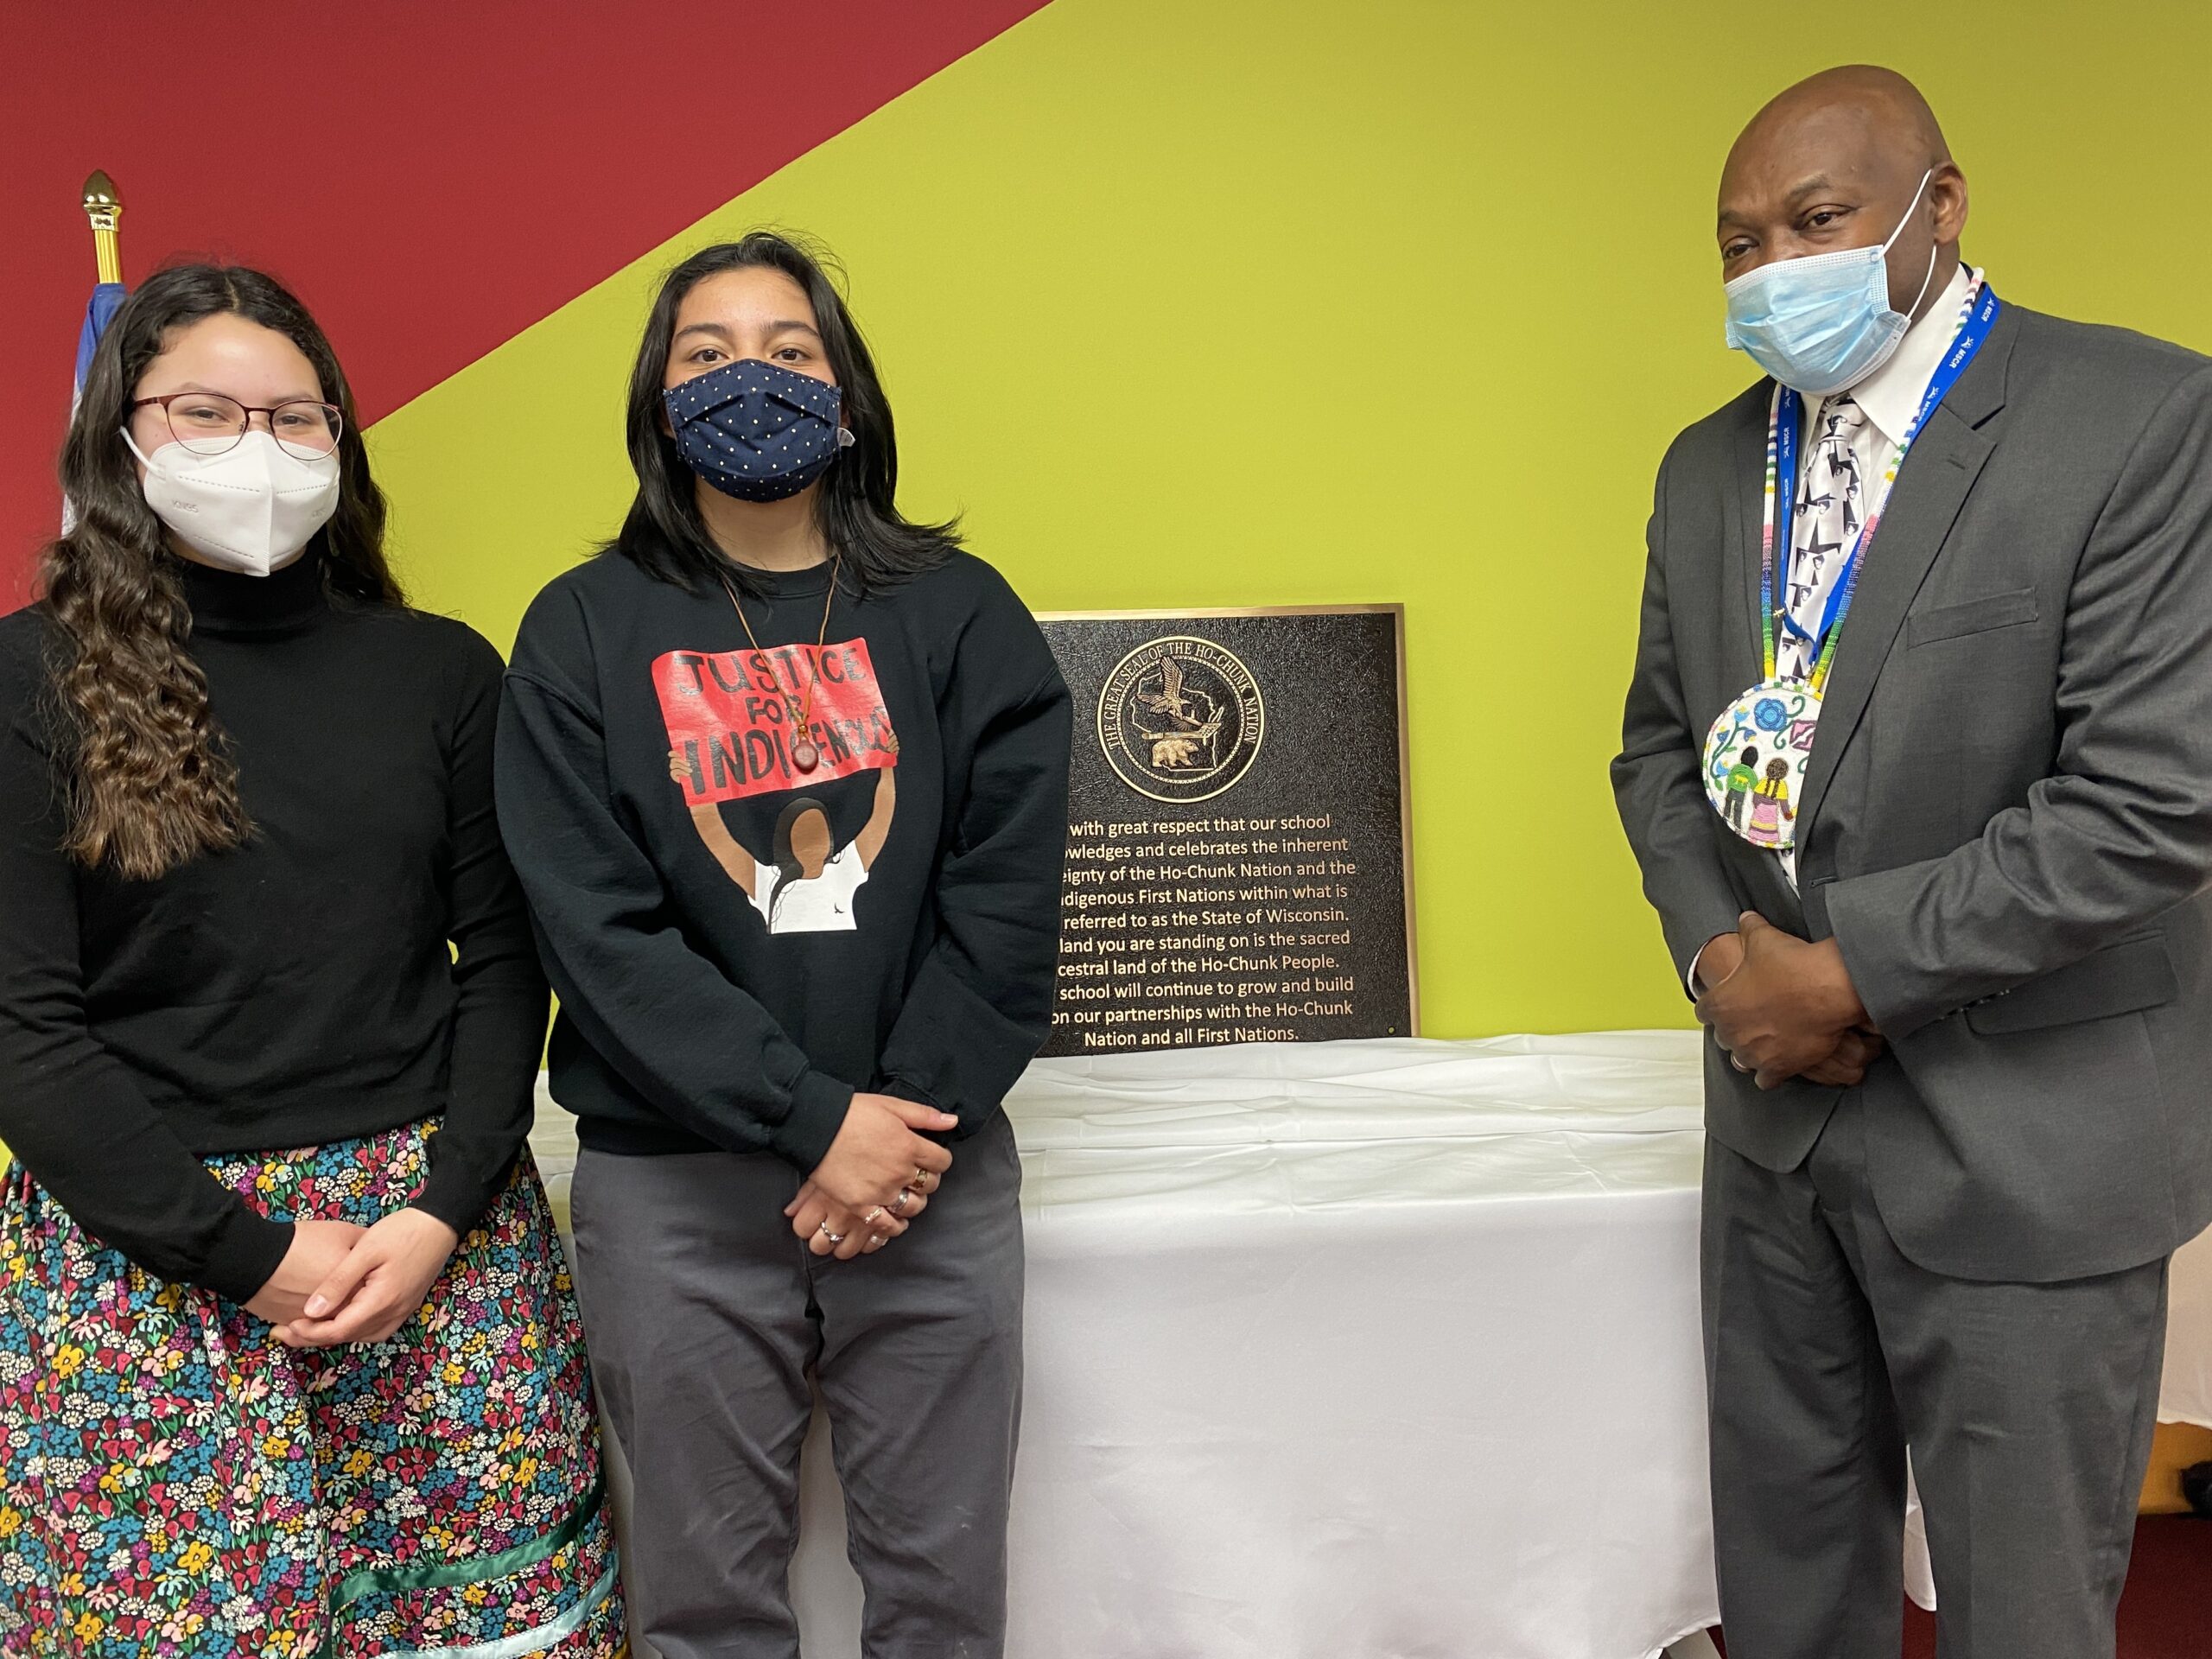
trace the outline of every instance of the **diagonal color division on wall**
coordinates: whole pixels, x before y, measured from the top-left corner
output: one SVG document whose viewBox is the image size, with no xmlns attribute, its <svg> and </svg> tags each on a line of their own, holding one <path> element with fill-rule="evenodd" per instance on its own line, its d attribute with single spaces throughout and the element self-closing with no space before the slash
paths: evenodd
<svg viewBox="0 0 2212 1659">
<path fill-rule="evenodd" d="M 769 23 L 757 7 L 680 5 L 673 0 L 568 5 L 395 0 L 375 6 L 296 9 L 267 29 L 181 6 L 14 8 L 6 23 L 0 117 L 0 222 L 9 238 L 8 302 L 0 320 L 7 397 L 0 399 L 0 612 L 27 597 L 30 560 L 57 524 L 54 461 L 67 417 L 74 342 L 94 269 L 80 187 L 96 165 L 112 173 L 123 190 L 125 275 L 135 282 L 171 255 L 194 251 L 264 265 L 299 289 L 334 339 L 369 420 L 433 385 L 676 231 L 1033 10 L 1043 0 L 843 0 Z"/>
<path fill-rule="evenodd" d="M 1615 3 L 1503 10 L 1390 0 L 1357 8 L 1243 0 L 1061 0 L 774 175 L 381 424 L 378 457 L 396 498 L 401 555 L 424 601 L 464 613 L 503 644 L 536 586 L 613 530 L 629 493 L 618 404 L 654 278 L 691 246 L 767 221 L 813 231 L 841 253 L 900 415 L 906 506 L 918 516 L 967 510 L 974 542 L 1039 607 L 1405 601 L 1409 609 L 1415 828 L 1427 1026 L 1439 1035 L 1683 1023 L 1688 1012 L 1637 890 L 1605 779 L 1630 654 L 1652 474 L 1672 433 L 1743 387 L 1751 372 L 1721 348 L 1711 204 L 1721 156 L 1751 109 L 1836 48 L 1784 35 L 1711 51 L 1732 12 L 1717 0 L 1660 11 Z M 2207 342 L 2212 319 L 2179 271 L 2212 251 L 2198 219 L 2158 210 L 2186 174 L 2116 173 L 2098 156 L 2192 154 L 2190 69 L 2212 47 L 2212 23 L 2164 22 L 2148 7 L 2118 35 L 1999 30 L 1963 58 L 1939 34 L 1899 42 L 1892 60 L 1926 85 L 1978 189 L 1971 248 L 2018 302 Z M 2101 252 L 2117 214 L 2142 244 L 2124 261 Z"/>
</svg>

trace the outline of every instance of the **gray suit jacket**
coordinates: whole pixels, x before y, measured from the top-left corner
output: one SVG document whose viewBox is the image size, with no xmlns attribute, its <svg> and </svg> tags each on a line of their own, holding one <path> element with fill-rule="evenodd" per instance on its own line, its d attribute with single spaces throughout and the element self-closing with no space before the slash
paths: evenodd
<svg viewBox="0 0 2212 1659">
<path fill-rule="evenodd" d="M 1662 464 L 1650 526 L 1638 657 L 1612 776 L 1620 812 L 1678 970 L 1746 909 L 1807 938 L 1834 938 L 1889 1051 L 1866 1079 L 1869 1176 L 1886 1225 L 1911 1260 L 1952 1277 L 2048 1281 L 2117 1270 L 2166 1255 L 2212 1222 L 2212 362 L 2175 346 L 2005 307 L 1979 355 L 1928 423 L 1897 480 L 1837 651 L 1796 822 L 1801 900 L 1768 855 L 1732 835 L 1703 796 L 1698 762 L 1709 723 L 1759 676 L 1758 559 L 1768 382 L 1682 432 Z M 1838 1096 L 1801 1081 L 1762 1093 L 1707 1039 L 1708 1131 L 1750 1160 L 1781 1171 L 1804 1159 Z"/>
</svg>

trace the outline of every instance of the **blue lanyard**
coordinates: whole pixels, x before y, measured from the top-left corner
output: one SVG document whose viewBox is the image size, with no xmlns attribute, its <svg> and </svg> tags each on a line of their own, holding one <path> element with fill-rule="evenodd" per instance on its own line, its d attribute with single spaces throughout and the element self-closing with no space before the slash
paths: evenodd
<svg viewBox="0 0 2212 1659">
<path fill-rule="evenodd" d="M 1818 658 L 1822 668 L 1833 656 L 1834 638 L 1853 601 L 1863 560 L 1906 454 L 1924 424 L 1986 341 L 2001 308 L 1993 289 L 1983 283 L 1978 295 L 1970 292 L 1957 334 L 1925 389 L 1918 410 L 1888 462 L 1877 499 L 1868 505 L 1839 579 L 1829 595 L 1816 638 L 1823 644 Z M 1767 613 L 1798 638 L 1808 637 L 1789 616 L 1786 601 L 1777 608 L 1777 592 L 1786 595 L 1797 488 L 1797 456 L 1802 409 L 1799 393 L 1778 384 L 1770 416 L 1770 443 L 1774 454 L 1777 485 L 1769 503 L 1773 519 L 1770 557 L 1763 572 L 1762 599 Z"/>
</svg>

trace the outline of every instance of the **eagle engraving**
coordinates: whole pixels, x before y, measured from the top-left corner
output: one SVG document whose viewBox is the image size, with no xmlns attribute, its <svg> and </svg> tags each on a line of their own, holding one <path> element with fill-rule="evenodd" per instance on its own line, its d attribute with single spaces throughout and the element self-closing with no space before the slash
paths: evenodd
<svg viewBox="0 0 2212 1659">
<path fill-rule="evenodd" d="M 1139 703 L 1155 716 L 1163 716 L 1169 724 L 1166 729 L 1150 730 L 1140 726 L 1140 734 L 1150 746 L 1150 765 L 1163 772 L 1198 766 L 1202 752 L 1211 764 L 1213 741 L 1224 726 L 1224 710 L 1202 692 L 1187 689 L 1185 671 L 1172 655 L 1162 658 L 1160 688 L 1156 693 L 1139 687 L 1135 694 Z"/>
</svg>

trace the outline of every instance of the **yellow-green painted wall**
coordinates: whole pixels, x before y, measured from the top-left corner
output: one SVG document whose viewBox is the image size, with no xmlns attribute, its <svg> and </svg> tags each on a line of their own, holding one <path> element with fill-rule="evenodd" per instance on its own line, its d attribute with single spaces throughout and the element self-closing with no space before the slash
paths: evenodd
<svg viewBox="0 0 2212 1659">
<path fill-rule="evenodd" d="M 1769 4 L 1062 0 L 792 166 L 375 427 L 374 459 L 396 504 L 397 553 L 421 603 L 466 616 L 505 646 L 530 595 L 616 524 L 630 492 L 619 417 L 626 367 L 655 277 L 690 248 L 764 222 L 807 229 L 841 253 L 899 414 L 910 513 L 965 512 L 973 541 L 1039 608 L 1402 600 L 1409 613 L 1414 798 L 1426 1030 L 1443 1036 L 1681 1023 L 1688 1016 L 1637 892 L 1605 779 L 1630 654 L 1649 480 L 1668 438 L 1751 378 L 1721 346 L 1712 195 L 1725 147 L 1756 105 L 1790 79 L 1839 60 L 1878 60 L 1915 76 L 1936 105 L 1974 191 L 1967 247 L 2008 300 L 2212 346 L 2206 118 L 2212 10 L 2202 4 L 1935 3 L 1832 15 Z M 731 80 L 727 118 L 804 59 Z"/>
</svg>

